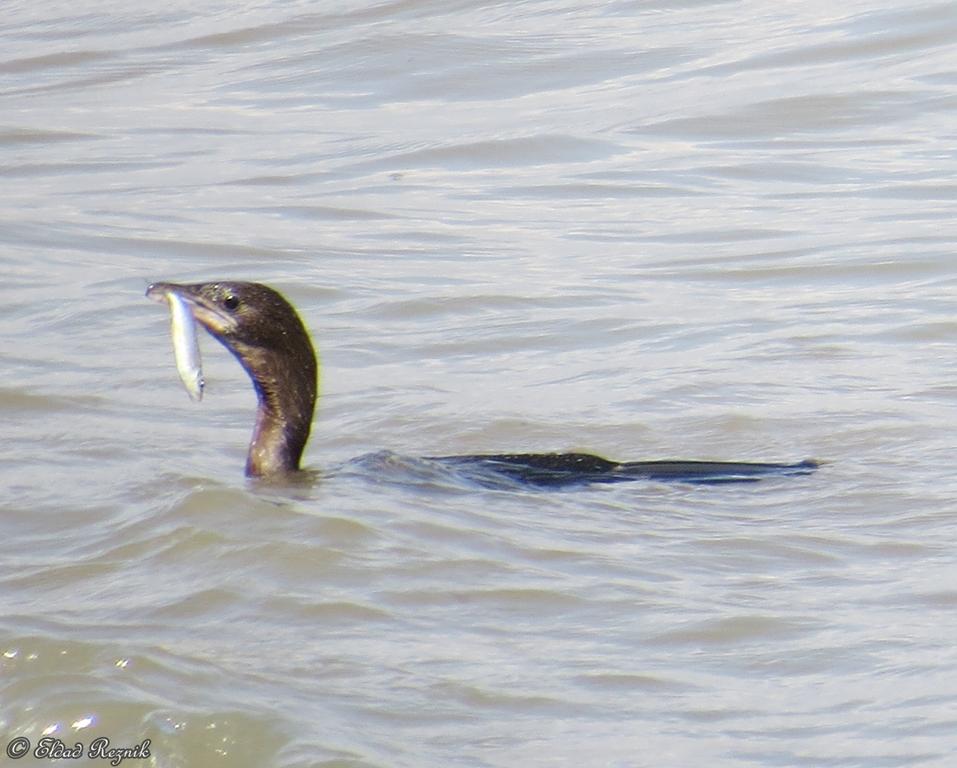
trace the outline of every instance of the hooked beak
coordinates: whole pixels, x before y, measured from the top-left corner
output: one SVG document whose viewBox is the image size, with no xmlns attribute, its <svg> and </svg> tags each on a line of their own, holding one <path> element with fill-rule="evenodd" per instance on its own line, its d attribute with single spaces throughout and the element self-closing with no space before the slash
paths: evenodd
<svg viewBox="0 0 957 768">
<path fill-rule="evenodd" d="M 235 330 L 237 322 L 233 316 L 225 312 L 212 301 L 206 298 L 202 291 L 209 284 L 196 284 L 192 285 L 163 282 L 158 282 L 149 285 L 146 291 L 146 297 L 160 303 L 165 303 L 167 294 L 173 293 L 189 304 L 193 316 L 208 332 L 217 337 L 221 337 Z"/>
</svg>

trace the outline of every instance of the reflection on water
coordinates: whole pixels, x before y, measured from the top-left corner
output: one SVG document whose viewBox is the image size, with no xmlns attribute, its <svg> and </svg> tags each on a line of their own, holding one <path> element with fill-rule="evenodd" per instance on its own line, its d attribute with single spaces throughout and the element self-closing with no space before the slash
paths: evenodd
<svg viewBox="0 0 957 768">
<path fill-rule="evenodd" d="M 408 2 L 137 7 L 41 5 L 11 7 L 0 26 L 0 138 L 3 360 L 1 663 L 4 748 L 15 737 L 132 746 L 150 738 L 153 765 L 497 765 L 948 765 L 954 744 L 954 439 L 953 194 L 954 12 L 949 3 L 758 6 L 752 3 Z M 256 402 L 244 374 L 220 346 L 203 339 L 208 397 L 194 406 L 176 382 L 164 315 L 141 297 L 150 280 L 255 279 L 278 286 L 297 304 L 323 355 L 323 397 L 305 460 L 314 473 L 289 487 L 245 482 L 241 469 Z M 557 491 L 483 487 L 398 457 L 551 450 L 593 451 L 615 459 L 824 460 L 815 476 L 715 488 L 653 482 Z"/>
</svg>

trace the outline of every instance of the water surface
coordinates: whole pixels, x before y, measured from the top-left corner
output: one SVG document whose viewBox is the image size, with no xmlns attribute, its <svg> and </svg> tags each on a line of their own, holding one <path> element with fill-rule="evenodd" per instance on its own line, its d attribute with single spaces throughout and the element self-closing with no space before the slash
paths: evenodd
<svg viewBox="0 0 957 768">
<path fill-rule="evenodd" d="M 155 9 L 95 2 L 12 4 L 0 25 L 0 228 L 3 442 L 0 446 L 0 738 L 133 745 L 151 739 L 151 759 L 125 765 L 231 766 L 949 766 L 957 744 L 955 408 L 955 73 L 953 4 L 689 2 L 401 2 L 165 4 Z M 306 457 L 314 479 L 285 487 L 245 481 L 241 474 L 255 398 L 236 361 L 205 337 L 206 399 L 192 404 L 176 380 L 164 312 L 142 296 L 151 279 L 267 281 L 293 299 L 323 354 L 323 397 Z M 483 488 L 415 464 L 416 455 L 583 449 L 622 459 L 824 460 L 816 476 L 718 488 L 644 483 L 553 492 Z"/>
</svg>

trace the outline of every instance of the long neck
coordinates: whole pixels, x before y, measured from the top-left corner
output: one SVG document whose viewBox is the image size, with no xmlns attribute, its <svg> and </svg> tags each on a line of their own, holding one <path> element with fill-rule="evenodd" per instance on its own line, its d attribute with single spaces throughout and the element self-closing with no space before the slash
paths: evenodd
<svg viewBox="0 0 957 768">
<path fill-rule="evenodd" d="M 309 436 L 317 394 L 317 363 L 310 343 L 307 350 L 300 350 L 298 354 L 286 354 L 271 350 L 256 350 L 237 355 L 252 379 L 259 401 L 255 426 L 248 452 L 246 467 L 246 476 L 257 477 L 298 471 L 302 453 Z"/>
</svg>

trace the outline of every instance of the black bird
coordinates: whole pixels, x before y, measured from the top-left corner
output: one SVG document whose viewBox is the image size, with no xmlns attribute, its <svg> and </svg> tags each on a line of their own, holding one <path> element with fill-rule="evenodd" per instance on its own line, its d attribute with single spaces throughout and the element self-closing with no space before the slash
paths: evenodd
<svg viewBox="0 0 957 768">
<path fill-rule="evenodd" d="M 253 477 L 275 477 L 299 471 L 300 459 L 310 432 L 317 397 L 318 363 L 310 337 L 294 308 L 280 293 L 265 285 L 248 282 L 216 282 L 181 284 L 160 282 L 149 286 L 146 296 L 162 302 L 170 292 L 188 303 L 196 320 L 237 358 L 252 380 L 258 399 L 257 417 L 246 461 L 246 475 Z M 819 466 L 812 459 L 794 463 L 711 462 L 707 461 L 656 461 L 618 462 L 585 453 L 555 453 L 513 454 L 509 453 L 432 457 L 425 458 L 475 475 L 487 474 L 539 487 L 555 487 L 593 483 L 607 483 L 642 479 L 710 483 L 752 481 L 769 476 L 810 474 Z"/>
</svg>

